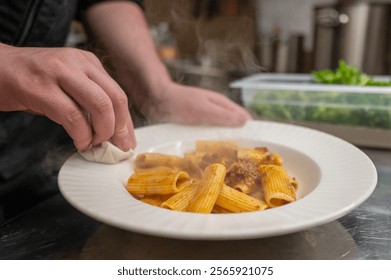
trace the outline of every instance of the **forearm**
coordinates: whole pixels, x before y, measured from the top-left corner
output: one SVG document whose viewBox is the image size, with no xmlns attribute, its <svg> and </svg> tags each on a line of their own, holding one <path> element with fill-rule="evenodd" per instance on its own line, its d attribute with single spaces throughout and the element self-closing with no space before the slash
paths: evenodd
<svg viewBox="0 0 391 280">
<path fill-rule="evenodd" d="M 181 85 L 172 81 L 166 68 L 157 54 L 143 13 L 137 5 L 130 2 L 118 1 L 114 0 L 94 5 L 89 8 L 86 14 L 89 29 L 108 54 L 115 72 L 115 76 L 118 82 L 131 98 L 140 111 L 150 120 L 162 122 L 166 121 L 185 124 L 209 124 L 234 126 L 242 124 L 251 117 L 244 109 L 219 93 L 199 88 Z"/>
<path fill-rule="evenodd" d="M 158 56 L 153 42 L 142 10 L 136 4 L 126 1 L 108 1 L 93 6 L 87 11 L 86 16 L 88 27 L 94 37 L 103 47 L 109 56 L 117 78 L 120 84 L 126 88 L 131 88 L 132 79 L 137 79 L 137 82 L 141 82 L 142 86 L 146 90 L 145 95 L 154 94 L 160 94 L 158 88 L 170 81 L 170 77 L 164 65 Z M 130 92 L 133 98 L 140 99 L 140 104 L 147 96 L 133 96 L 137 93 Z"/>
</svg>

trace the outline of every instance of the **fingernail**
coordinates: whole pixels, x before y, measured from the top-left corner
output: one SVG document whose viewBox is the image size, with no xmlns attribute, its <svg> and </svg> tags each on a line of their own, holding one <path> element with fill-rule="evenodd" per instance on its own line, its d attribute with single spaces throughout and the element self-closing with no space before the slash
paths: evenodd
<svg viewBox="0 0 391 280">
<path fill-rule="evenodd" d="M 242 125 L 243 124 L 247 121 L 247 117 L 244 115 L 238 115 L 236 119 L 238 125 Z"/>
<path fill-rule="evenodd" d="M 82 144 L 79 142 L 73 141 L 74 145 L 78 151 L 84 151 L 90 148 L 91 144 Z"/>
<path fill-rule="evenodd" d="M 131 149 L 132 147 L 132 143 L 130 139 L 130 138 L 127 137 L 123 139 L 122 140 L 120 144 L 120 147 L 118 147 L 124 151 L 127 151 Z"/>
</svg>

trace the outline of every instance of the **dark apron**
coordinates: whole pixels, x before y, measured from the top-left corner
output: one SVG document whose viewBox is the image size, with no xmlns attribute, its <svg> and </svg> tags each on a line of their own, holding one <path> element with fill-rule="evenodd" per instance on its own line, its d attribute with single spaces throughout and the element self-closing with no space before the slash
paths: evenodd
<svg viewBox="0 0 391 280">
<path fill-rule="evenodd" d="M 69 155 L 75 151 L 71 140 L 62 127 L 46 118 L 22 112 L 14 112 L 6 113 L 2 112 L 0 115 L 0 222 L 8 219 L 50 197 L 58 192 L 57 182 L 57 176 L 59 169 Z"/>
<path fill-rule="evenodd" d="M 10 218 L 44 200 L 58 192 L 57 181 L 57 175 L 60 167 L 67 157 L 75 151 L 71 140 L 62 127 L 44 117 L 22 112 L 0 112 L 0 224 Z M 65 43 L 73 20 L 83 21 L 83 12 L 89 6 L 101 0 L 0 0 L 0 42 L 15 46 L 28 47 L 62 47 Z M 142 0 L 132 1 L 142 6 Z"/>
<path fill-rule="evenodd" d="M 74 150 L 72 142 L 62 127 L 53 122 L 47 118 L 23 112 L 0 112 L 0 224 L 57 193 L 57 177 L 58 171 L 66 156 Z M 16 46 L 53 47 L 59 47 L 64 45 L 72 22 L 77 12 L 78 0 L 2 0 L 0 4 L 0 42 Z"/>
</svg>

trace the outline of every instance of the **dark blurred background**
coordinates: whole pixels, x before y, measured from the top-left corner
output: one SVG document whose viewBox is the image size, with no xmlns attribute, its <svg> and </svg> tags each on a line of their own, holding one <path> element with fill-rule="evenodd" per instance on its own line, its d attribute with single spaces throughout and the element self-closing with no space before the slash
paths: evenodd
<svg viewBox="0 0 391 280">
<path fill-rule="evenodd" d="M 211 76 L 221 74 L 218 70 L 230 74 L 259 71 L 293 73 L 306 73 L 314 69 L 335 68 L 339 59 L 343 59 L 349 64 L 353 64 L 369 75 L 389 75 L 391 71 L 391 0 L 385 0 L 277 0 L 196 0 L 168 1 L 146 0 L 145 5 L 147 16 L 159 51 L 170 67 L 196 72 L 195 66 L 209 67 Z"/>
<path fill-rule="evenodd" d="M 226 88 L 230 81 L 255 73 L 263 72 L 274 73 L 305 73 L 326 68 L 335 69 L 340 58 L 369 75 L 391 75 L 391 0 L 178 0 L 144 0 L 145 10 L 152 35 L 156 43 L 157 50 L 169 69 L 173 78 L 179 82 L 227 92 Z M 75 24 L 74 32 L 70 34 L 69 45 L 78 44 L 84 37 L 79 26 Z"/>
</svg>

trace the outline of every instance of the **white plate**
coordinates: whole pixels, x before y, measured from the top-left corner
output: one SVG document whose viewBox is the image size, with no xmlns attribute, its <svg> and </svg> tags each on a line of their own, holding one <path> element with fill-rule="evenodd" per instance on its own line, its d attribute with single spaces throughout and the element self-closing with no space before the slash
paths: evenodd
<svg viewBox="0 0 391 280">
<path fill-rule="evenodd" d="M 159 236 L 184 239 L 206 239 L 213 240 L 259 238 L 296 232 L 330 222 L 343 216 L 367 199 L 375 188 L 377 181 L 377 173 L 373 164 L 367 156 L 357 148 L 345 141 L 325 133 L 310 129 L 292 125 L 262 121 L 250 121 L 245 126 L 237 128 L 185 126 L 166 124 L 144 127 L 136 130 L 138 146 L 134 154 L 150 151 L 181 155 L 186 151 L 194 150 L 196 140 L 235 140 L 241 146 L 253 147 L 264 146 L 282 155 L 287 172 L 298 179 L 300 186 L 298 194 L 299 198 L 296 202 L 280 207 L 257 212 L 230 214 L 205 214 L 185 213 L 154 207 L 136 200 L 123 188 L 132 172 L 132 160 L 113 165 L 108 165 L 89 162 L 75 154 L 68 159 L 61 169 L 59 175 L 59 188 L 66 200 L 80 211 L 101 222 L 131 231 Z"/>
</svg>

